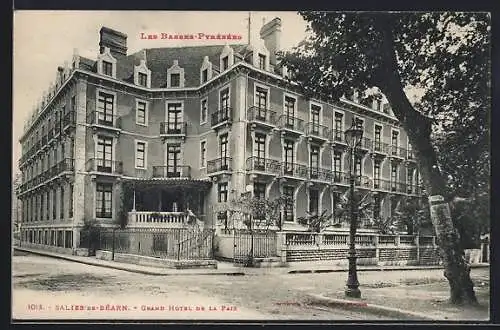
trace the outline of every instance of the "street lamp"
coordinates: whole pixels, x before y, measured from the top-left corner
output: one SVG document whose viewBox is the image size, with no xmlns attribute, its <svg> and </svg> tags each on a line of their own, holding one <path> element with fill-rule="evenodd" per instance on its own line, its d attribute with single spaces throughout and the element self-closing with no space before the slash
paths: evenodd
<svg viewBox="0 0 500 330">
<path fill-rule="evenodd" d="M 348 258 L 348 276 L 345 293 L 346 297 L 360 298 L 361 294 L 357 277 L 355 239 L 357 226 L 358 206 L 355 202 L 355 169 L 354 171 L 356 149 L 361 142 L 363 134 L 363 130 L 356 125 L 356 122 L 353 118 L 351 127 L 345 131 L 345 139 L 350 149 L 350 165 L 349 169 L 350 189 L 350 199 L 351 203 L 350 214 L 350 236 Z"/>
</svg>

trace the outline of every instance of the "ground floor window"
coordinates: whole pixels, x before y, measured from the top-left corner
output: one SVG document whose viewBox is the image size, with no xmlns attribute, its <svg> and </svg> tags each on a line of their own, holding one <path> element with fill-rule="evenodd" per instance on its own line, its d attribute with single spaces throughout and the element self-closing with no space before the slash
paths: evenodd
<svg viewBox="0 0 500 330">
<path fill-rule="evenodd" d="M 64 245 L 64 232 L 62 231 L 57 231 L 57 246 L 59 247 L 63 247 Z"/>
<path fill-rule="evenodd" d="M 283 188 L 283 195 L 289 198 L 291 200 L 284 206 L 283 211 L 283 217 L 284 221 L 293 222 L 294 220 L 294 205 L 295 201 L 293 200 L 294 196 L 294 188 L 290 186 L 286 186 L 284 187 Z"/>
<path fill-rule="evenodd" d="M 113 187 L 111 183 L 98 183 L 96 187 L 96 218 L 112 218 L 112 187 Z"/>
<path fill-rule="evenodd" d="M 73 244 L 73 232 L 69 230 L 67 231 L 65 231 L 65 246 L 63 247 L 70 248 L 71 248 Z"/>
<path fill-rule="evenodd" d="M 55 240 L 56 232 L 53 230 L 51 230 L 51 234 L 50 234 L 51 236 L 50 245 L 55 245 Z"/>
</svg>

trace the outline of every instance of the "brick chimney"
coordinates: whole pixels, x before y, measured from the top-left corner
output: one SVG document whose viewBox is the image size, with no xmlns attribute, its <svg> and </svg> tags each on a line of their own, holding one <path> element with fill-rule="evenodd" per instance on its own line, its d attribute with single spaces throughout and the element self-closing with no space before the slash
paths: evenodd
<svg viewBox="0 0 500 330">
<path fill-rule="evenodd" d="M 278 16 L 272 20 L 264 25 L 262 27 L 260 31 L 260 36 L 264 41 L 265 46 L 269 50 L 270 54 L 270 65 L 276 65 L 276 52 L 280 51 L 281 35 L 281 20 Z"/>
<path fill-rule="evenodd" d="M 104 47 L 108 47 L 111 53 L 114 57 L 125 56 L 127 55 L 127 35 L 125 34 L 107 27 L 102 27 L 100 30 L 100 40 L 99 44 L 100 48 L 100 53 L 104 53 Z"/>
</svg>

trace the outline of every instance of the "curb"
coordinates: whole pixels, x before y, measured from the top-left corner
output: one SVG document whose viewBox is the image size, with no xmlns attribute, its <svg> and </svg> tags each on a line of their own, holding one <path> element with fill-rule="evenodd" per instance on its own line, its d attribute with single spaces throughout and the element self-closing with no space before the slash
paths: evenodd
<svg viewBox="0 0 500 330">
<path fill-rule="evenodd" d="M 403 266 L 399 267 L 384 268 L 382 267 L 362 268 L 356 269 L 361 272 L 364 271 L 395 271 L 418 270 L 427 270 L 444 269 L 444 266 L 430 266 L 410 267 L 406 267 Z M 343 272 L 345 272 L 349 270 L 346 268 L 338 268 L 334 269 L 307 269 L 291 270 L 286 273 L 290 274 L 297 274 L 320 273 Z M 478 264 L 474 265 L 470 265 L 470 268 L 487 268 L 491 266 L 488 264 Z"/>
<path fill-rule="evenodd" d="M 433 318 L 425 314 L 405 310 L 389 307 L 371 304 L 361 301 L 356 301 L 333 298 L 312 294 L 307 294 L 307 296 L 311 305 L 320 305 L 328 307 L 340 308 L 350 310 L 355 310 L 359 312 L 360 310 L 377 315 L 381 315 L 398 318 L 424 321 L 439 321 L 439 318 Z"/>
<path fill-rule="evenodd" d="M 200 275 L 215 275 L 238 276 L 243 276 L 246 274 L 243 272 L 188 272 L 184 273 L 182 272 L 176 273 L 158 272 L 136 269 L 132 269 L 127 267 L 116 265 L 102 264 L 97 262 L 89 261 L 82 260 L 55 254 L 47 253 L 40 251 L 33 250 L 29 249 L 25 249 L 18 247 L 14 247 L 14 250 L 20 251 L 52 258 L 75 262 L 88 265 L 113 269 L 131 272 L 146 275 L 161 276 Z"/>
</svg>

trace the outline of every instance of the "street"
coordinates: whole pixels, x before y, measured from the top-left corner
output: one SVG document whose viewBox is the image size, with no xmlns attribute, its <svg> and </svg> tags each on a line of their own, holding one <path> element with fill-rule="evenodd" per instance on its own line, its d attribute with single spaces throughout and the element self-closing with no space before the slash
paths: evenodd
<svg viewBox="0 0 500 330">
<path fill-rule="evenodd" d="M 251 320 L 389 320 L 389 317 L 379 317 L 361 312 L 325 308 L 308 305 L 305 293 L 327 294 L 345 286 L 345 272 L 318 274 L 282 274 L 266 272 L 261 275 L 229 276 L 219 275 L 157 276 L 145 275 L 33 255 L 13 256 L 13 319 L 156 319 L 161 320 L 202 319 Z M 376 286 L 381 280 L 399 282 L 422 279 L 438 281 L 442 279 L 442 270 L 423 270 L 415 274 L 405 271 L 377 272 L 360 272 L 359 277 L 365 287 Z"/>
</svg>

